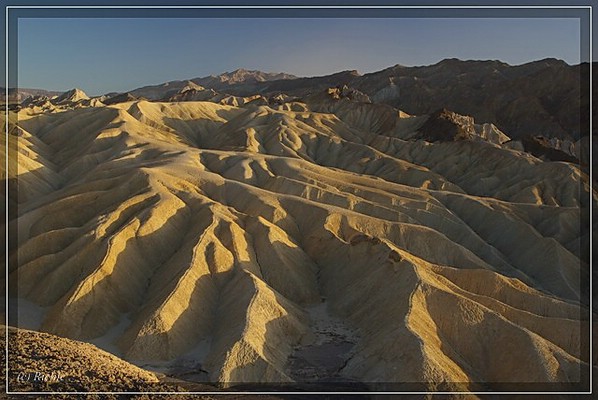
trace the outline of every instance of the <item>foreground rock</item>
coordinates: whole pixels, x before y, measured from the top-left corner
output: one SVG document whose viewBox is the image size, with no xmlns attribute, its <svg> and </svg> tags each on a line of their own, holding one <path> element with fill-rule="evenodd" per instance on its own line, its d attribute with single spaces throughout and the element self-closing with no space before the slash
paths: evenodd
<svg viewBox="0 0 598 400">
<path fill-rule="evenodd" d="M 217 387 L 190 382 L 141 369 L 114 356 L 90 344 L 71 340 L 43 333 L 9 327 L 8 390 L 16 392 L 181 392 L 176 395 L 152 395 L 151 398 L 178 399 L 184 400 L 193 398 L 212 399 L 210 395 L 185 395 L 184 392 L 209 392 L 220 391 Z M 219 398 L 230 400 L 242 398 L 257 399 L 259 396 L 225 395 L 218 395 Z M 72 398 L 72 394 L 53 395 L 52 398 Z M 128 396 L 135 399 L 145 399 L 149 396 L 140 394 Z M 274 396 L 260 396 L 259 398 L 274 400 L 280 398 Z M 119 397 L 108 394 L 102 397 L 110 399 Z M 4 340 L 0 345 L 4 357 Z"/>
</svg>

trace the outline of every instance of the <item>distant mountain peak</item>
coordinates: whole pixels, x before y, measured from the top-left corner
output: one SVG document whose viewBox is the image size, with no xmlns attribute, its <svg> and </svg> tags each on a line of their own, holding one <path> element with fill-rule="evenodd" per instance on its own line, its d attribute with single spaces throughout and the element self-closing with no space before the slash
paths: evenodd
<svg viewBox="0 0 598 400">
<path fill-rule="evenodd" d="M 564 61 L 560 59 L 549 57 L 550 58 L 546 58 L 528 63 L 526 64 L 531 65 L 537 65 L 556 66 L 568 66 L 568 64 Z"/>
<path fill-rule="evenodd" d="M 205 88 L 214 89 L 219 91 L 223 90 L 226 92 L 227 88 L 233 85 L 256 84 L 263 82 L 282 80 L 287 80 L 296 79 L 297 77 L 293 75 L 285 73 L 277 73 L 265 72 L 257 70 L 251 70 L 243 68 L 239 68 L 229 72 L 225 72 L 216 76 L 212 75 L 206 77 L 196 78 L 192 80 L 192 82 Z"/>
<path fill-rule="evenodd" d="M 259 73 L 262 71 L 256 70 L 250 70 L 243 68 L 238 68 L 228 74 L 238 74 L 255 73 Z"/>
<path fill-rule="evenodd" d="M 277 73 L 265 72 L 257 70 L 250 70 L 243 68 L 239 68 L 233 71 L 223 73 L 215 77 L 221 81 L 229 84 L 249 82 L 261 82 L 273 80 L 288 79 L 292 79 L 297 78 L 293 75 L 282 73 Z"/>
<path fill-rule="evenodd" d="M 86 93 L 82 90 L 78 88 L 74 88 L 70 90 L 63 93 L 53 100 L 55 104 L 72 103 L 77 102 L 83 100 L 88 100 L 89 98 Z"/>
<path fill-rule="evenodd" d="M 346 70 L 338 72 L 329 75 L 323 77 L 337 78 L 342 77 L 351 79 L 352 78 L 359 77 L 363 76 L 356 70 Z"/>
<path fill-rule="evenodd" d="M 347 70 L 341 71 L 331 75 L 333 76 L 337 75 L 344 76 L 358 77 L 362 76 L 360 72 L 358 70 L 352 69 L 354 70 Z"/>
<path fill-rule="evenodd" d="M 479 64 L 486 65 L 491 65 L 495 64 L 507 67 L 510 66 L 509 64 L 499 60 L 478 60 L 472 59 L 462 60 L 458 58 L 447 58 L 440 61 L 432 65 L 442 66 L 465 65 Z"/>
</svg>

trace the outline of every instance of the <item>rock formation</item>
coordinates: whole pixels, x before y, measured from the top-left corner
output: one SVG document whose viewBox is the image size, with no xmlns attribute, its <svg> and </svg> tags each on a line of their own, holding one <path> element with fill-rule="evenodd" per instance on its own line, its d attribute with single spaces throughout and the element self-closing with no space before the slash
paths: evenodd
<svg viewBox="0 0 598 400">
<path fill-rule="evenodd" d="M 520 151 L 498 127 L 445 109 L 429 115 L 411 115 L 389 105 L 367 102 L 365 95 L 350 88 L 332 86 L 301 97 L 260 97 L 229 105 L 208 101 L 104 100 L 102 105 L 70 107 L 77 92 L 56 101 L 56 111 L 22 107 L 8 136 L 19 167 L 4 174 L 11 184 L 9 230 L 18 234 L 10 240 L 9 275 L 20 309 L 39 318 L 27 319 L 27 328 L 96 344 L 126 360 L 148 368 L 169 363 L 225 387 L 251 383 L 295 385 L 305 380 L 379 388 L 391 383 L 414 389 L 489 390 L 521 388 L 521 382 L 582 390 L 589 380 L 589 327 L 592 305 L 589 298 L 589 208 L 598 197 L 575 159 L 562 159 Z M 198 93 L 197 86 L 181 93 Z"/>
</svg>

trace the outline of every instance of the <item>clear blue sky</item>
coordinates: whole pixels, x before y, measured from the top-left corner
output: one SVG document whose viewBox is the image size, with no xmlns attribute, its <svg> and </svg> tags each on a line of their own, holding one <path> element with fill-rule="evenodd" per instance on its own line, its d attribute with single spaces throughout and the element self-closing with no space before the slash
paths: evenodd
<svg viewBox="0 0 598 400">
<path fill-rule="evenodd" d="M 18 24 L 18 75 L 20 87 L 62 90 L 79 87 L 91 95 L 130 90 L 141 86 L 220 73 L 240 68 L 257 69 L 269 72 L 285 72 L 301 76 L 322 75 L 355 68 L 362 73 L 372 72 L 397 64 L 409 66 L 433 64 L 445 58 L 476 59 L 497 59 L 514 65 L 549 57 L 561 59 L 572 65 L 580 62 L 580 28 L 578 18 L 495 18 L 313 19 L 179 19 L 156 18 L 152 19 L 77 18 L 69 19 L 45 18 L 20 18 Z"/>
</svg>

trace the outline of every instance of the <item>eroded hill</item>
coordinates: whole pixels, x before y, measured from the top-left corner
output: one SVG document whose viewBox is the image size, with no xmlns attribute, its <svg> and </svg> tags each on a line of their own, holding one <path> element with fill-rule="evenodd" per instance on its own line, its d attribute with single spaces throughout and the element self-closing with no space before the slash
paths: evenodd
<svg viewBox="0 0 598 400">
<path fill-rule="evenodd" d="M 281 383 L 302 380 L 361 384 L 404 383 L 427 389 L 490 389 L 516 383 L 576 383 L 587 386 L 589 370 L 589 223 L 587 212 L 597 193 L 589 193 L 588 177 L 575 163 L 546 161 L 504 145 L 506 135 L 491 125 L 450 115 L 456 134 L 430 141 L 430 130 L 442 129 L 426 116 L 411 116 L 389 106 L 355 101 L 337 95 L 334 90 L 314 96 L 268 104 L 247 102 L 237 106 L 203 102 L 162 102 L 132 101 L 104 106 L 21 110 L 12 136 L 18 138 L 18 167 L 9 199 L 19 210 L 10 223 L 17 234 L 10 253 L 10 280 L 16 285 L 23 310 L 21 325 L 62 336 L 92 342 L 140 366 L 180 367 L 202 379 L 228 386 L 243 383 Z"/>
</svg>

